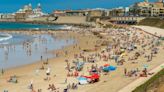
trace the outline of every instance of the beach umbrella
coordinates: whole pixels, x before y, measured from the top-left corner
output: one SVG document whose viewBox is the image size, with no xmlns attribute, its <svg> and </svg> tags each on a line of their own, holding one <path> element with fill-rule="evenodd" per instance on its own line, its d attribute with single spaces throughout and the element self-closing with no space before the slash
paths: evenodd
<svg viewBox="0 0 164 92">
<path fill-rule="evenodd" d="M 88 79 L 99 79 L 100 76 L 96 73 L 95 73 L 90 76 L 82 76 Z"/>
<path fill-rule="evenodd" d="M 105 72 L 109 72 L 109 71 L 108 67 L 104 67 L 103 70 Z"/>
<path fill-rule="evenodd" d="M 107 68 L 111 71 L 117 70 L 116 69 L 116 67 L 114 66 L 110 66 Z"/>
<path fill-rule="evenodd" d="M 92 74 L 91 78 L 94 79 L 99 79 L 100 76 L 99 75 L 95 73 L 96 74 Z"/>
<path fill-rule="evenodd" d="M 81 85 L 88 84 L 88 81 L 86 80 L 79 80 L 79 84 Z"/>
<path fill-rule="evenodd" d="M 104 67 L 111 66 L 108 64 L 104 64 Z"/>
<path fill-rule="evenodd" d="M 84 84 L 88 84 L 87 78 L 83 77 L 80 77 L 78 78 L 79 84 L 84 85 Z"/>
<path fill-rule="evenodd" d="M 105 72 L 113 71 L 117 69 L 116 68 L 115 66 L 107 66 L 109 67 L 104 67 L 103 70 Z"/>
</svg>

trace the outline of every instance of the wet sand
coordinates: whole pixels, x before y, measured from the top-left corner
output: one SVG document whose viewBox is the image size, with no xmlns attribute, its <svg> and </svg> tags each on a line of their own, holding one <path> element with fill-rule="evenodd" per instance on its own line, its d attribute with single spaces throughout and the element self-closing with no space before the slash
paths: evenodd
<svg viewBox="0 0 164 92">
<path fill-rule="evenodd" d="M 0 76 L 0 78 L 2 81 L 2 83 L 0 85 L 0 90 L 3 91 L 4 89 L 8 89 L 9 91 L 16 92 L 22 92 L 22 90 L 25 92 L 29 92 L 28 86 L 30 82 L 30 80 L 34 80 L 35 89 L 36 88 L 43 88 L 43 92 L 44 92 L 48 91 L 45 89 L 47 89 L 49 82 L 42 80 L 46 77 L 45 73 L 45 69 L 44 71 L 40 71 L 39 76 L 36 76 L 34 71 L 42 66 L 42 62 L 39 63 L 27 65 L 12 69 L 8 70 L 6 70 L 3 76 Z M 50 66 L 52 69 L 52 76 L 55 75 L 56 75 L 56 77 L 52 77 L 51 83 L 56 83 L 59 85 L 63 82 L 66 77 L 65 69 L 65 59 L 71 59 L 73 56 L 73 54 L 76 54 L 80 52 L 81 50 L 81 49 L 89 49 L 93 48 L 95 43 L 94 41 L 96 40 L 94 36 L 88 36 L 80 35 L 79 33 L 75 32 L 70 32 L 60 31 L 55 32 L 50 31 L 47 33 L 55 33 L 55 36 L 56 34 L 58 38 L 63 38 L 67 39 L 67 37 L 71 37 L 75 38 L 79 41 L 76 46 L 78 48 L 73 48 L 73 47 L 75 44 L 62 49 L 63 50 L 52 51 L 49 53 L 55 53 L 53 54 L 59 53 L 59 57 L 57 58 L 51 59 L 49 60 Z M 15 85 L 11 84 L 13 83 L 8 83 L 7 80 L 11 75 L 17 75 L 19 79 L 19 83 Z M 86 46 L 85 44 L 88 39 L 91 43 L 90 44 Z M 69 54 L 66 56 L 64 55 L 64 51 L 68 51 Z M 61 90 L 66 86 L 62 84 L 61 87 L 59 86 Z M 40 32 L 35 31 L 34 33 L 40 33 L 44 34 L 46 32 Z M 30 34 L 28 31 L 25 33 Z M 79 45 L 81 48 L 79 50 Z M 16 32 L 19 33 L 17 30 Z M 15 34 L 15 31 L 13 31 L 14 32 Z M 46 84 L 47 86 L 45 86 Z"/>
</svg>

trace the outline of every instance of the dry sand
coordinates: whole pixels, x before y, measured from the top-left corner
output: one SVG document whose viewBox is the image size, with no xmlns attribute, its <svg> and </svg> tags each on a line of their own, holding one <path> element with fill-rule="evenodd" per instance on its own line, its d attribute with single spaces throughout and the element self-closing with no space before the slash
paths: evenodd
<svg viewBox="0 0 164 92">
<path fill-rule="evenodd" d="M 153 75 L 145 78 L 141 78 L 143 77 L 137 79 L 131 83 L 120 90 L 118 91 L 121 92 L 131 92 L 137 87 L 144 83 L 152 77 L 153 77 Z M 146 32 L 147 32 L 151 34 L 155 34 L 157 36 L 164 36 L 164 29 L 154 27 L 146 26 L 135 26 L 133 27 L 139 28 L 145 31 Z M 154 72 L 155 74 L 159 72 L 162 68 L 160 67 L 164 66 L 164 63 L 159 64 L 157 67 L 156 67 L 150 70 L 150 72 Z M 159 92 L 163 92 L 164 91 L 162 87 L 163 86 L 162 84 L 158 91 Z M 163 63 L 164 61 L 163 62 L 164 56 L 163 58 L 161 55 L 162 59 L 158 58 L 157 60 L 156 58 L 156 61 L 161 60 Z"/>
<path fill-rule="evenodd" d="M 160 36 L 164 36 L 164 29 L 159 28 L 155 27 L 145 26 L 135 26 L 133 27 L 140 28 L 145 31 L 150 33 L 153 34 L 158 33 L 155 35 Z"/>
<path fill-rule="evenodd" d="M 30 80 L 33 80 L 34 87 L 37 91 L 37 89 L 42 89 L 42 92 L 50 92 L 46 89 L 48 88 L 48 84 L 53 83 L 54 83 L 57 88 L 59 87 L 60 92 L 63 92 L 63 90 L 66 86 L 67 85 L 63 83 L 66 77 L 67 72 L 65 70 L 66 63 L 64 62 L 66 58 L 70 61 L 73 60 L 73 55 L 76 54 L 81 53 L 79 52 L 83 49 L 93 49 L 94 45 L 95 45 L 97 40 L 101 40 L 95 36 L 90 34 L 86 35 L 81 34 L 83 33 L 71 32 L 67 32 L 67 37 L 73 37 L 78 40 L 78 41 L 77 45 L 81 47 L 81 50 L 78 48 L 73 48 L 75 45 L 67 47 L 62 50 L 60 50 L 57 52 L 65 53 L 63 52 L 67 50 L 69 54 L 68 56 L 63 56 L 63 53 L 62 56 L 61 57 L 52 59 L 49 61 L 51 69 L 51 80 L 49 81 L 45 81 L 42 79 L 46 77 L 45 70 L 40 70 L 38 75 L 35 74 L 35 70 L 40 67 L 41 67 L 42 63 L 42 62 L 37 63 L 35 64 L 27 65 L 5 71 L 5 74 L 2 76 L 0 76 L 0 90 L 1 92 L 5 89 L 7 89 L 11 92 L 31 92 L 28 88 L 29 83 L 30 85 Z M 146 64 L 150 67 L 148 69 L 149 71 L 162 64 L 164 59 L 163 55 L 164 53 L 164 52 L 163 48 L 160 48 L 160 54 L 156 55 L 151 62 L 146 62 L 146 60 L 142 57 L 137 60 L 138 62 L 139 60 L 138 64 L 131 64 L 131 62 L 126 62 L 124 65 L 120 66 L 116 66 L 118 67 L 116 71 L 108 73 L 110 74 L 108 75 L 101 75 L 100 81 L 96 83 L 92 84 L 84 85 L 78 87 L 78 90 L 69 90 L 72 92 L 118 92 L 118 91 L 126 86 L 139 78 L 140 77 L 125 77 L 124 74 L 124 68 L 131 69 L 135 68 L 134 67 L 142 69 L 144 64 Z M 8 83 L 6 80 L 13 75 L 17 75 L 18 77 L 18 83 L 16 84 Z M 68 78 L 68 83 L 69 83 L 77 81 L 76 78 Z M 96 64 L 101 65 L 108 63 L 103 61 L 102 61 L 100 61 Z M 113 59 L 107 62 L 115 66 L 116 64 L 112 61 L 114 61 Z M 87 63 L 84 68 L 85 71 L 87 67 L 87 66 L 91 66 L 93 64 Z M 64 34 L 65 32 L 59 32 L 56 34 L 60 35 L 62 33 Z M 84 54 L 86 54 L 87 55 L 95 52 L 89 52 Z M 52 51 L 52 53 L 56 53 L 57 51 Z M 85 74 L 85 72 L 81 72 L 80 74 Z M 154 31 L 158 32 L 158 29 Z M 101 49 L 105 47 L 102 47 L 98 49 Z M 56 77 L 52 76 L 56 74 Z M 88 42 L 88 44 L 85 43 Z"/>
</svg>

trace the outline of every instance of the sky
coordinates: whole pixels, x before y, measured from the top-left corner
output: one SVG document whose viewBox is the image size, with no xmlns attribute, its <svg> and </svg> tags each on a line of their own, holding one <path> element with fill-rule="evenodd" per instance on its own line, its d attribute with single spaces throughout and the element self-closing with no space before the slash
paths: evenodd
<svg viewBox="0 0 164 92">
<path fill-rule="evenodd" d="M 96 8 L 111 8 L 122 7 L 126 7 L 136 2 L 139 2 L 144 0 L 0 0 L 0 13 L 12 13 L 23 7 L 25 5 L 31 3 L 34 9 L 38 3 L 41 3 L 43 11 L 49 13 L 50 13 L 54 10 L 59 9 L 79 9 Z M 148 0 L 151 1 L 157 1 L 155 0 Z"/>
</svg>

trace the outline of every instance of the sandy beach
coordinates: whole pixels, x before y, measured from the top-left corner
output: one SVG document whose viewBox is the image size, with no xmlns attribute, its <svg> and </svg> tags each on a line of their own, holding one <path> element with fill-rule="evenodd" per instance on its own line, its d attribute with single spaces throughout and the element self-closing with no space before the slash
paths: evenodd
<svg viewBox="0 0 164 92">
<path fill-rule="evenodd" d="M 141 29 L 146 31 L 147 32 L 148 32 L 152 34 L 156 34 L 158 36 L 162 36 L 163 38 L 164 34 L 163 30 L 164 32 L 164 30 L 160 28 L 147 26 L 133 26 L 137 28 L 141 28 Z"/>
<path fill-rule="evenodd" d="M 8 90 L 10 92 L 62 92 L 68 85 L 73 83 L 77 84 L 78 82 L 77 77 L 71 76 L 73 77 L 67 77 L 68 73 L 72 73 L 76 70 L 69 71 L 65 68 L 69 66 L 74 66 L 73 61 L 79 60 L 80 61 L 86 60 L 84 58 L 88 58 L 93 56 L 96 62 L 85 61 L 85 63 L 82 70 L 78 72 L 78 76 L 83 75 L 89 76 L 88 70 L 93 66 L 100 67 L 105 64 L 109 64 L 118 68 L 114 71 L 111 71 L 107 73 L 102 71 L 99 73 L 100 77 L 100 81 L 93 83 L 84 85 L 80 85 L 75 89 L 69 89 L 69 92 L 110 92 L 117 92 L 129 84 L 141 78 L 140 74 L 142 74 L 142 70 L 146 67 L 148 72 L 153 74 L 159 71 L 150 71 L 157 67 L 163 63 L 163 59 L 164 49 L 162 45 L 154 46 L 156 48 L 158 48 L 158 53 L 154 54 L 153 58 L 149 62 L 144 56 L 148 54 L 148 57 L 151 52 L 152 47 L 149 45 L 152 45 L 151 40 L 158 41 L 158 38 L 154 37 L 151 35 L 137 29 L 133 29 L 129 28 L 130 31 L 126 31 L 117 29 L 92 29 L 93 31 L 88 30 L 84 29 L 80 29 L 80 31 L 55 31 L 41 32 L 39 31 L 31 32 L 26 31 L 27 34 L 40 33 L 48 33 L 56 35 L 59 38 L 73 38 L 77 40 L 77 43 L 59 50 L 51 51 L 48 53 L 58 54 L 58 57 L 56 58 L 49 59 L 48 64 L 43 64 L 43 61 L 47 60 L 40 61 L 36 63 L 15 68 L 7 70 L 5 70 L 3 75 L 0 75 L 0 91 Z M 131 43 L 134 41 L 138 48 L 131 51 L 125 50 L 126 55 L 125 55 L 119 59 L 125 59 L 122 65 L 117 65 L 121 63 L 114 62 L 116 61 L 106 55 L 111 53 L 107 51 L 108 45 L 114 45 L 114 39 L 117 39 L 121 41 L 116 41 L 117 44 L 124 43 L 130 42 Z M 16 75 L 19 83 L 11 83 L 7 81 L 10 77 Z M 125 69 L 127 69 L 127 72 L 137 69 L 140 71 L 134 74 L 130 75 L 130 74 L 125 75 Z M 49 81 L 44 79 L 47 77 L 46 73 L 48 68 L 50 68 L 51 73 Z M 50 84 L 54 84 L 56 89 L 55 91 L 48 90 Z M 136 59 L 131 59 L 136 52 L 142 54 Z M 151 33 L 156 33 L 161 35 L 161 30 L 156 29 L 151 31 Z M 98 30 L 101 36 L 94 35 L 93 32 Z M 106 46 L 101 44 L 107 40 L 109 44 Z M 33 84 L 33 90 L 29 89 L 29 84 Z M 124 42 L 123 38 L 124 39 L 133 39 L 134 40 Z M 113 51 L 120 49 L 120 46 L 116 47 Z M 44 65 L 44 70 L 38 69 Z M 147 44 L 146 45 L 143 50 L 142 46 L 143 44 Z M 146 32 L 147 27 L 142 27 Z M 125 37 L 130 33 L 129 38 Z M 74 58 L 76 54 L 79 58 Z M 20 31 L 11 31 L 14 32 L 22 32 Z M 140 34 L 140 36 L 136 36 L 136 34 Z M 146 76 L 152 76 L 151 74 Z M 124 90 L 119 92 L 125 92 Z M 135 38 L 138 39 L 140 40 L 135 40 Z M 79 56 L 84 57 L 83 59 Z"/>
</svg>

